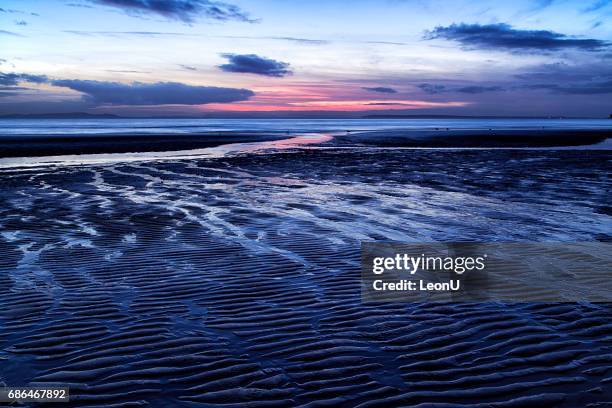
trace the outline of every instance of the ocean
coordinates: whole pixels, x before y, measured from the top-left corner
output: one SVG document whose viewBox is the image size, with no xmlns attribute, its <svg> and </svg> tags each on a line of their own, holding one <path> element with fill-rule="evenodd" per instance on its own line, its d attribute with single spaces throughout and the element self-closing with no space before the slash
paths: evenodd
<svg viewBox="0 0 612 408">
<path fill-rule="evenodd" d="M 103 134 L 186 134 L 223 131 L 232 132 L 308 132 L 320 132 L 399 129 L 431 129 L 440 128 L 463 129 L 510 129 L 535 128 L 568 129 L 575 128 L 588 129 L 611 128 L 612 124 L 610 119 L 127 119 L 0 119 L 0 138 L 15 135 L 77 135 L 81 136 Z"/>
</svg>

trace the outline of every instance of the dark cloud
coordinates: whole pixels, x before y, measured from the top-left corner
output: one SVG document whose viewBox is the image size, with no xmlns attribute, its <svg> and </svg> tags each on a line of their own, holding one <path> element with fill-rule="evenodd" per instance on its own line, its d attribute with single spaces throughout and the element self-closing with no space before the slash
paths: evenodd
<svg viewBox="0 0 612 408">
<path fill-rule="evenodd" d="M 423 83 L 416 86 L 428 94 L 436 94 L 441 93 L 446 91 L 446 87 L 443 85 L 436 85 L 428 83 Z"/>
<path fill-rule="evenodd" d="M 547 90 L 553 93 L 572 95 L 602 95 L 612 93 L 612 72 L 609 67 L 609 64 L 604 61 L 594 61 L 589 63 L 577 64 L 562 63 L 562 62 L 546 64 L 530 68 L 525 72 L 513 76 L 517 79 L 514 88 L 518 89 L 537 90 Z"/>
<path fill-rule="evenodd" d="M 398 92 L 395 89 L 387 87 L 362 87 L 362 89 L 372 92 L 383 93 L 394 94 Z"/>
<path fill-rule="evenodd" d="M 129 14 L 157 14 L 169 19 L 179 20 L 188 23 L 192 23 L 196 18 L 201 17 L 223 21 L 228 21 L 230 20 L 248 22 L 255 22 L 246 13 L 238 7 L 234 5 L 218 1 L 204 0 L 90 0 L 94 3 L 121 9 Z"/>
<path fill-rule="evenodd" d="M 8 86 L 15 85 L 21 82 L 43 83 L 48 82 L 48 77 L 43 75 L 35 75 L 19 73 L 0 73 L 0 85 Z"/>
<path fill-rule="evenodd" d="M 518 79 L 539 80 L 547 80 L 555 82 L 570 81 L 589 81 L 595 79 L 612 79 L 612 70 L 607 62 L 595 60 L 583 63 L 569 63 L 561 62 L 546 64 L 528 68 L 525 72 L 516 75 Z M 604 57 L 607 55 L 603 54 L 598 57 Z"/>
<path fill-rule="evenodd" d="M 467 86 L 455 89 L 456 92 L 472 94 L 477 94 L 487 92 L 491 92 L 504 91 L 504 88 L 503 88 L 499 86 L 481 86 L 473 85 L 471 86 Z"/>
<path fill-rule="evenodd" d="M 523 88 L 534 90 L 549 90 L 556 93 L 571 95 L 587 95 L 610 94 L 612 93 L 612 80 L 607 81 L 597 82 L 592 82 L 580 84 L 536 84 L 524 85 Z"/>
<path fill-rule="evenodd" d="M 181 64 L 179 64 L 180 67 L 186 70 L 195 71 L 197 71 L 197 68 L 193 66 Z"/>
<path fill-rule="evenodd" d="M 65 87 L 85 94 L 84 99 L 89 102 L 96 104 L 127 105 L 193 105 L 213 103 L 226 103 L 247 100 L 255 94 L 247 89 L 213 87 L 205 86 L 194 86 L 173 82 L 144 83 L 136 82 L 130 84 L 85 80 L 54 80 L 50 82 L 55 86 Z"/>
<path fill-rule="evenodd" d="M 416 86 L 428 94 L 436 94 L 454 92 L 459 93 L 474 94 L 478 94 L 488 92 L 496 92 L 505 90 L 503 87 L 495 85 L 488 86 L 476 85 L 470 85 L 459 87 L 448 87 L 445 85 L 425 83 Z"/>
<path fill-rule="evenodd" d="M 225 103 L 242 101 L 254 96 L 254 92 L 247 89 L 204 86 L 194 86 L 181 83 L 171 82 L 144 83 L 136 82 L 129 84 L 115 82 L 69 79 L 50 79 L 46 76 L 20 73 L 0 73 L 0 90 L 8 92 L 23 89 L 14 86 L 23 82 L 40 83 L 48 83 L 55 86 L 68 88 L 83 93 L 83 101 L 93 105 L 109 104 L 114 105 L 195 105 L 213 103 Z"/>
<path fill-rule="evenodd" d="M 266 58 L 253 54 L 245 54 L 241 55 L 235 54 L 222 54 L 223 57 L 228 59 L 229 64 L 224 64 L 219 66 L 220 69 L 227 72 L 248 73 L 274 77 L 283 77 L 292 73 L 288 63 Z"/>
<path fill-rule="evenodd" d="M 517 51 L 552 51 L 566 49 L 577 49 L 591 51 L 599 50 L 607 47 L 611 44 L 602 40 L 577 38 L 546 30 L 525 30 L 515 29 L 511 26 L 503 23 L 485 25 L 461 23 L 463 24 L 453 24 L 447 27 L 439 26 L 425 34 L 424 39 L 443 39 L 455 41 L 469 49 L 497 49 Z"/>
</svg>

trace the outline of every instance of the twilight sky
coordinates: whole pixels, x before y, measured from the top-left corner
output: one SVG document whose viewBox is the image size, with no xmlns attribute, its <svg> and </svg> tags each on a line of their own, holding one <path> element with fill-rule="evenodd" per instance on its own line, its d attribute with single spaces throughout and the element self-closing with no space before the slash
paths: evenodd
<svg viewBox="0 0 612 408">
<path fill-rule="evenodd" d="M 362 0 L 226 0 L 4 0 L 0 5 L 0 114 L 63 112 L 113 113 L 127 115 L 190 115 L 220 111 L 397 111 L 414 114 L 607 116 L 612 110 L 612 0 L 518 0 L 514 1 Z"/>
</svg>

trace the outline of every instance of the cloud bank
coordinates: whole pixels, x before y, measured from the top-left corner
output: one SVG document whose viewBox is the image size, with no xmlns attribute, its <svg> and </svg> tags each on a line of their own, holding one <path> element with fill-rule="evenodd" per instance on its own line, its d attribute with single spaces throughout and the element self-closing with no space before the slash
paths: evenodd
<svg viewBox="0 0 612 408">
<path fill-rule="evenodd" d="M 423 83 L 416 86 L 428 94 L 436 94 L 448 91 L 446 87 L 444 85 L 440 85 L 427 83 Z"/>
<path fill-rule="evenodd" d="M 470 85 L 472 86 L 468 86 L 457 88 L 455 91 L 457 92 L 471 94 L 478 94 L 488 92 L 492 92 L 505 91 L 503 90 L 505 89 L 500 86 L 486 86 Z"/>
<path fill-rule="evenodd" d="M 222 21 L 230 21 L 255 22 L 247 14 L 237 6 L 223 2 L 206 0 L 90 0 L 94 3 L 121 9 L 129 14 L 155 14 L 160 15 L 168 19 L 178 20 L 187 23 L 192 23 L 199 17 Z"/>
<path fill-rule="evenodd" d="M 362 87 L 362 89 L 372 92 L 383 93 L 394 94 L 398 92 L 395 89 L 387 87 Z"/>
<path fill-rule="evenodd" d="M 457 93 L 472 94 L 479 94 L 487 92 L 496 92 L 505 91 L 506 89 L 500 86 L 494 85 L 482 86 L 484 85 L 470 85 L 459 87 L 447 87 L 447 86 L 438 84 L 423 83 L 416 86 L 425 92 L 425 93 L 433 95 L 436 94 L 453 92 Z"/>
<path fill-rule="evenodd" d="M 255 95 L 252 91 L 247 89 L 201 86 L 194 86 L 173 82 L 144 83 L 136 82 L 128 84 L 113 82 L 68 79 L 70 80 L 54 80 L 50 82 L 53 86 L 65 87 L 85 94 L 84 99 L 95 104 L 128 105 L 194 105 L 214 103 L 225 103 L 243 101 Z"/>
<path fill-rule="evenodd" d="M 612 71 L 609 67 L 609 64 L 604 61 L 583 64 L 572 64 L 562 63 L 544 64 L 538 67 L 533 67 L 528 71 L 514 76 L 523 83 L 517 86 L 523 89 L 538 90 L 548 90 L 554 93 L 573 95 L 589 95 L 608 94 L 612 93 Z"/>
<path fill-rule="evenodd" d="M 0 73 L 0 88 L 4 91 L 13 91 L 26 88 L 19 88 L 14 86 L 24 82 L 40 84 L 44 83 L 59 87 L 68 88 L 84 94 L 83 100 L 92 104 L 131 105 L 195 105 L 213 103 L 226 103 L 244 101 L 255 95 L 253 91 L 247 89 L 206 86 L 197 86 L 174 82 L 162 82 L 150 83 L 134 82 L 130 84 L 115 82 L 72 79 L 51 79 L 44 75 L 37 75 L 21 73 Z"/>
<path fill-rule="evenodd" d="M 273 77 L 283 77 L 292 74 L 288 63 L 266 58 L 253 54 L 222 54 L 223 57 L 228 59 L 228 63 L 218 66 L 223 72 L 248 73 Z"/>
<path fill-rule="evenodd" d="M 47 76 L 43 75 L 36 75 L 20 73 L 0 73 L 0 85 L 9 86 L 16 85 L 21 82 L 41 83 L 45 83 L 49 80 Z"/>
<path fill-rule="evenodd" d="M 469 49 L 494 49 L 518 51 L 553 51 L 567 49 L 577 49 L 587 51 L 596 51 L 607 47 L 611 44 L 603 40 L 575 38 L 567 35 L 546 30 L 521 30 L 504 23 L 484 25 L 460 23 L 462 24 L 453 24 L 447 27 L 439 26 L 425 33 L 424 39 L 428 40 L 437 39 L 442 39 L 454 41 Z"/>
<path fill-rule="evenodd" d="M 581 84 L 569 85 L 552 83 L 544 84 L 533 84 L 524 86 L 524 88 L 534 90 L 549 90 L 556 93 L 571 95 L 587 95 L 608 94 L 612 94 L 612 80 L 607 81 L 593 82 Z"/>
</svg>

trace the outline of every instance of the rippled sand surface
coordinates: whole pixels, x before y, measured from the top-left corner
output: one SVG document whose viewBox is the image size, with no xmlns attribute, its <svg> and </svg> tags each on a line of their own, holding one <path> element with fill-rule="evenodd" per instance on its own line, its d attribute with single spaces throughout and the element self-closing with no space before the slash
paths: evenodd
<svg viewBox="0 0 612 408">
<path fill-rule="evenodd" d="M 448 151 L 380 149 L 313 149 L 244 154 L 232 157 L 3 170 L 0 179 L 0 380 L 10 384 L 69 384 L 73 400 L 64 406 L 133 407 L 137 406 L 276 407 L 290 406 L 549 407 L 604 407 L 612 398 L 612 308 L 606 304 L 363 304 L 359 295 L 359 243 L 363 240 L 432 241 L 442 240 L 609 241 L 612 234 L 609 200 L 610 151 Z"/>
</svg>

